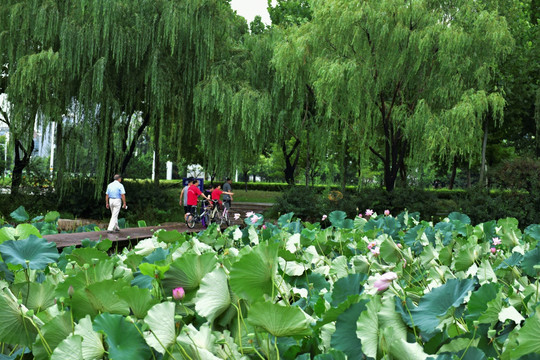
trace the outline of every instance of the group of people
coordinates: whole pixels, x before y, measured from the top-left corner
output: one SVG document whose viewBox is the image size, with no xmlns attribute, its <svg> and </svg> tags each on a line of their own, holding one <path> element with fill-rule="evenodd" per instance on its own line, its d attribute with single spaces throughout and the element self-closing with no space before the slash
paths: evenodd
<svg viewBox="0 0 540 360">
<path fill-rule="evenodd" d="M 231 179 L 227 178 L 222 190 L 221 185 L 214 186 L 212 185 L 209 190 L 207 190 L 203 193 L 199 187 L 199 180 L 195 178 L 190 178 L 187 185 L 182 190 L 180 196 L 179 204 L 184 206 L 184 217 L 186 221 L 189 214 L 197 214 L 197 206 L 198 198 L 202 197 L 208 200 L 208 205 L 212 207 L 215 200 L 220 206 L 225 206 L 228 210 L 230 208 L 234 193 L 232 192 Z M 223 194 L 223 202 L 221 199 Z"/>
<path fill-rule="evenodd" d="M 217 201 L 220 206 L 224 205 L 228 210 L 230 208 L 234 193 L 232 192 L 231 179 L 227 178 L 222 190 L 221 185 L 212 186 L 204 194 L 199 188 L 199 180 L 194 178 L 190 178 L 187 185 L 182 190 L 180 196 L 180 205 L 184 206 L 186 220 L 188 214 L 196 214 L 198 198 L 202 196 L 209 201 L 209 206 L 213 206 L 213 200 Z M 111 210 L 111 218 L 107 230 L 108 233 L 116 232 L 120 231 L 118 224 L 118 217 L 121 207 L 127 210 L 127 206 L 124 187 L 121 183 L 123 178 L 117 173 L 114 177 L 114 181 L 108 184 L 105 198 L 106 208 Z M 223 194 L 223 203 L 221 198 Z"/>
</svg>

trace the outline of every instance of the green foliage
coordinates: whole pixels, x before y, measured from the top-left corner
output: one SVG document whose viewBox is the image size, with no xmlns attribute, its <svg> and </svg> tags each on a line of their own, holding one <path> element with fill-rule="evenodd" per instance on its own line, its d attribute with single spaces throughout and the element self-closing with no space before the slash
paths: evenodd
<svg viewBox="0 0 540 360">
<path fill-rule="evenodd" d="M 59 257 L 58 251 L 55 243 L 47 242 L 47 240 L 38 237 L 34 235 L 30 235 L 28 238 L 19 240 L 10 240 L 5 242 L 0 245 L 0 252 L 5 262 L 14 265 L 22 265 L 23 268 L 27 269 L 42 270 L 46 268 L 48 264 L 55 263 Z"/>
<path fill-rule="evenodd" d="M 436 224 L 420 220 L 416 214 L 402 213 L 396 216 L 372 214 L 363 218 L 348 219 L 345 212 L 336 211 L 329 214 L 326 230 L 318 223 L 301 222 L 291 213 L 282 216 L 276 224 L 249 225 L 244 229 L 234 226 L 222 232 L 212 229 L 199 234 L 156 236 L 118 254 L 106 254 L 107 247 L 66 248 L 61 256 L 67 260 L 62 267 L 47 263 L 32 270 L 9 263 L 14 275 L 5 279 L 0 299 L 0 339 L 8 349 L 25 344 L 37 359 L 102 358 L 106 348 L 110 358 L 190 357 L 219 358 L 259 356 L 254 351 L 269 358 L 301 358 L 310 356 L 325 359 L 329 353 L 338 358 L 401 358 L 414 360 L 432 357 L 494 357 L 498 352 L 503 360 L 537 356 L 538 248 L 534 225 L 521 232 L 516 219 L 507 218 L 476 224 L 473 218 L 456 211 Z M 185 288 L 185 297 L 175 302 L 171 295 L 175 287 Z M 3 260 L 12 262 L 11 258 L 2 251 Z M 502 239 L 502 244 L 494 244 L 494 237 Z M 7 242 L 24 243 L 22 239 Z"/>
</svg>

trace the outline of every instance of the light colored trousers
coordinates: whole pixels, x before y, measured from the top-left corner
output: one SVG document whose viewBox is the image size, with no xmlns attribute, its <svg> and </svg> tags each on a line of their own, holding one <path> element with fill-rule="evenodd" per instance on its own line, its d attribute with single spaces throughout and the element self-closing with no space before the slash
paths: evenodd
<svg viewBox="0 0 540 360">
<path fill-rule="evenodd" d="M 122 199 L 109 199 L 109 204 L 112 215 L 107 230 L 110 231 L 119 230 L 118 221 L 118 217 L 121 207 L 122 203 Z"/>
</svg>

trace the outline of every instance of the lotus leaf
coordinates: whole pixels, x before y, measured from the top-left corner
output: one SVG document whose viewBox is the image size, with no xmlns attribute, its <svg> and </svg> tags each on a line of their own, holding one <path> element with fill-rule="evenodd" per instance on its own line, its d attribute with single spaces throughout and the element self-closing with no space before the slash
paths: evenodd
<svg viewBox="0 0 540 360">
<path fill-rule="evenodd" d="M 31 269 L 38 270 L 42 270 L 46 268 L 48 264 L 56 262 L 59 257 L 58 251 L 55 243 L 48 242 L 44 238 L 39 238 L 34 235 L 30 235 L 30 237 L 26 239 L 13 241 L 11 240 L 0 244 L 0 252 L 5 262 L 10 264 L 21 265 L 25 268 L 29 267 Z"/>
</svg>

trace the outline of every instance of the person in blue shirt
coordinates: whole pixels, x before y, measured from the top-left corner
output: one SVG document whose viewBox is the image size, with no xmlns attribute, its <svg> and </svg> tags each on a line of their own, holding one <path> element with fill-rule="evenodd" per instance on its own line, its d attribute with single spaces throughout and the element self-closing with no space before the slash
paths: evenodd
<svg viewBox="0 0 540 360">
<path fill-rule="evenodd" d="M 111 210 L 112 215 L 107 229 L 108 233 L 116 232 L 120 231 L 118 224 L 118 217 L 120 210 L 121 206 L 125 209 L 127 209 L 124 186 L 121 183 L 122 179 L 121 175 L 117 174 L 114 177 L 114 181 L 109 184 L 107 188 L 105 200 L 106 202 L 106 208 Z"/>
</svg>

